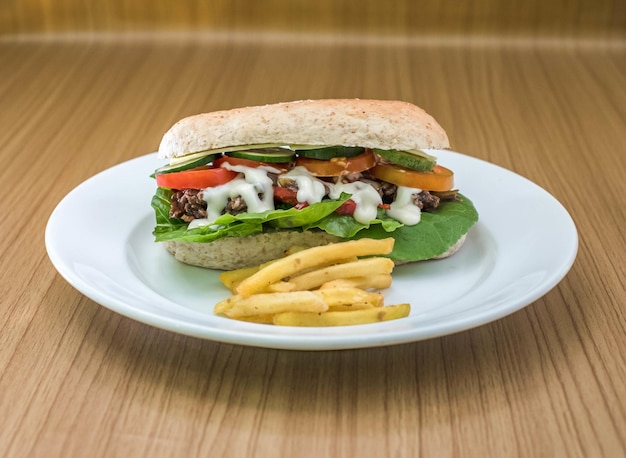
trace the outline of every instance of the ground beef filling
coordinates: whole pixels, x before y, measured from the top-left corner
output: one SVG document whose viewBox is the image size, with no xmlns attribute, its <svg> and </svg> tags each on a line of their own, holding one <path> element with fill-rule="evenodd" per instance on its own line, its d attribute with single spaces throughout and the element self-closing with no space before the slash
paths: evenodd
<svg viewBox="0 0 626 458">
<path fill-rule="evenodd" d="M 190 223 L 193 219 L 207 218 L 207 204 L 202 197 L 202 190 L 196 189 L 187 189 L 183 190 L 174 191 L 171 197 L 170 217 L 181 219 Z M 428 191 L 423 191 L 413 195 L 413 203 L 423 211 L 434 211 L 439 205 L 441 200 L 458 200 L 456 191 L 451 191 L 444 193 L 432 193 Z M 395 197 L 397 187 L 392 184 L 375 180 L 363 179 L 371 184 L 378 191 L 382 198 L 384 204 L 388 204 L 392 203 Z M 237 196 L 228 200 L 224 213 L 237 214 L 245 212 L 247 208 L 245 201 L 241 196 Z"/>
<path fill-rule="evenodd" d="M 178 218 L 188 222 L 192 221 L 194 219 L 207 218 L 207 204 L 202 198 L 202 191 L 198 189 L 185 189 L 187 190 L 174 191 L 171 197 L 170 218 Z"/>
</svg>

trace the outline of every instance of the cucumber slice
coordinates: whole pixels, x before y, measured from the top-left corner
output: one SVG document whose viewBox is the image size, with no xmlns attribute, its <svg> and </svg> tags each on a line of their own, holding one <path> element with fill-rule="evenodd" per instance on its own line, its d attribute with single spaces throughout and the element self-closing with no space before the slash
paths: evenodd
<svg viewBox="0 0 626 458">
<path fill-rule="evenodd" d="M 205 165 L 210 163 L 222 155 L 218 153 L 214 153 L 198 158 L 194 158 L 188 161 L 178 162 L 174 165 L 170 164 L 156 169 L 155 174 L 171 173 L 186 170 Z"/>
<path fill-rule="evenodd" d="M 417 171 L 427 172 L 432 171 L 437 161 L 426 158 L 423 156 L 419 156 L 415 154 L 403 151 L 393 150 L 386 150 L 374 149 L 374 152 L 389 162 Z"/>
<path fill-rule="evenodd" d="M 236 158 L 245 159 L 261 162 L 276 163 L 284 163 L 291 162 L 294 158 L 295 152 L 285 148 L 276 147 L 268 148 L 263 148 L 251 150 L 230 151 L 225 153 L 228 156 Z"/>
<path fill-rule="evenodd" d="M 332 146 L 326 147 L 311 149 L 307 149 L 297 150 L 296 153 L 301 157 L 324 160 L 329 160 L 335 157 L 353 157 L 363 153 L 366 149 L 362 147 Z"/>
</svg>

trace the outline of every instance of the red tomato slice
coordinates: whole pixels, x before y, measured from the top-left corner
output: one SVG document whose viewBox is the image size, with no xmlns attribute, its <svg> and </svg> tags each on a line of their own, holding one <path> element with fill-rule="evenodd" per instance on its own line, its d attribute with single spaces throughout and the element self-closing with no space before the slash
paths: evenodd
<svg viewBox="0 0 626 458">
<path fill-rule="evenodd" d="M 356 209 L 356 203 L 351 199 L 347 199 L 335 212 L 342 215 L 353 215 Z M 378 207 L 389 211 L 390 204 L 385 204 L 381 203 Z"/>
<path fill-rule="evenodd" d="M 376 163 L 376 157 L 372 150 L 367 149 L 364 153 L 350 158 L 342 157 L 336 157 L 329 160 L 323 160 L 300 157 L 296 160 L 296 166 L 304 166 L 312 175 L 319 176 L 340 176 L 347 173 L 361 172 L 372 168 Z"/>
<path fill-rule="evenodd" d="M 274 192 L 274 199 L 287 204 L 295 206 L 299 203 L 297 199 L 297 192 L 280 186 L 276 186 L 273 188 Z"/>
<path fill-rule="evenodd" d="M 340 214 L 341 215 L 353 215 L 356 209 L 356 203 L 351 199 L 347 199 L 338 209 L 337 207 L 336 213 Z"/>
<path fill-rule="evenodd" d="M 179 190 L 184 189 L 202 189 L 216 186 L 227 183 L 236 177 L 239 173 L 222 168 L 217 168 L 209 166 L 204 166 L 188 170 L 178 172 L 158 174 L 155 176 L 157 185 L 160 187 L 175 189 Z"/>
<path fill-rule="evenodd" d="M 453 173 L 451 170 L 436 164 L 432 172 L 421 172 L 395 165 L 389 164 L 379 164 L 370 170 L 371 175 L 381 180 L 401 186 L 416 188 L 431 191 L 446 191 L 451 190 L 454 184 Z"/>
<path fill-rule="evenodd" d="M 289 163 L 272 163 L 256 161 L 242 158 L 236 158 L 227 156 L 223 156 L 212 163 L 217 167 L 219 167 L 226 162 L 232 166 L 243 166 L 247 167 L 254 168 L 262 166 L 271 167 L 276 169 L 283 173 L 287 172 L 291 168 Z"/>
</svg>

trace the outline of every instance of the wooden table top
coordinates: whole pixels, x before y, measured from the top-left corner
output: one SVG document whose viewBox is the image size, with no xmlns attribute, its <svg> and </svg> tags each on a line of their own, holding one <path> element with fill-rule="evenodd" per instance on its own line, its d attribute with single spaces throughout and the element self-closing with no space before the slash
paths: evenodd
<svg viewBox="0 0 626 458">
<path fill-rule="evenodd" d="M 85 37 L 74 40 L 0 39 L 0 174 L 4 188 L 0 268 L 0 456 L 431 456 L 435 457 L 488 456 L 626 456 L 626 243 L 624 235 L 626 204 L 626 48 L 623 42 L 586 42 L 515 40 L 389 40 L 381 42 L 298 41 L 250 36 L 236 39 L 223 36 L 114 39 L 108 36 L 101 40 Z M 579 232 L 579 253 L 571 270 L 559 285 L 524 309 L 502 319 L 461 333 L 402 345 L 356 350 L 305 352 L 246 347 L 193 338 L 152 327 L 113 312 L 80 294 L 55 271 L 44 246 L 45 223 L 58 202 L 79 183 L 108 167 L 155 150 L 163 133 L 179 118 L 196 112 L 288 100 L 325 97 L 404 99 L 424 107 L 446 128 L 454 150 L 495 163 L 530 179 L 555 196 L 571 214 Z"/>
</svg>

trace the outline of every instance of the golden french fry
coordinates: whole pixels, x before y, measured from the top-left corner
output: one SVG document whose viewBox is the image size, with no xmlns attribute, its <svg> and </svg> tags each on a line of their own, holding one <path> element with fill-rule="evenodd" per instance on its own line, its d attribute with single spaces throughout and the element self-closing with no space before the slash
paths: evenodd
<svg viewBox="0 0 626 458">
<path fill-rule="evenodd" d="M 323 312 L 327 310 L 328 306 L 320 297 L 309 291 L 295 291 L 293 292 L 271 293 L 256 294 L 251 296 L 245 297 L 238 295 L 232 296 L 230 303 L 230 307 L 225 308 L 223 313 L 229 317 L 234 318 L 249 316 L 271 314 L 289 311 Z"/>
<path fill-rule="evenodd" d="M 271 284 L 268 288 L 268 292 L 286 292 L 295 291 L 295 285 L 291 283 L 284 281 L 279 281 L 279 282 Z"/>
<path fill-rule="evenodd" d="M 360 306 L 363 305 L 366 307 L 380 307 L 383 305 L 384 297 L 382 293 L 374 292 L 370 292 L 356 288 L 334 288 L 314 291 L 312 292 L 317 295 L 328 304 L 329 307 L 344 305 Z"/>
<path fill-rule="evenodd" d="M 331 280 L 322 284 L 319 289 L 321 290 L 325 289 L 346 287 L 366 289 L 385 289 L 390 287 L 392 282 L 392 278 L 390 274 L 377 274 L 375 275 L 371 275 L 356 277 L 336 279 L 337 280 Z"/>
<path fill-rule="evenodd" d="M 410 304 L 401 304 L 383 307 L 383 293 L 372 291 L 387 288 L 391 285 L 391 273 L 395 264 L 390 259 L 379 257 L 358 258 L 362 256 L 372 256 L 390 253 L 393 248 L 393 238 L 382 240 L 364 239 L 311 248 L 293 247 L 286 252 L 286 257 L 254 267 L 221 273 L 220 279 L 224 285 L 230 289 L 233 295 L 215 305 L 214 312 L 240 321 L 288 326 L 343 326 L 391 320 L 409 316 Z"/>
<path fill-rule="evenodd" d="M 293 284 L 295 290 L 308 290 L 316 288 L 329 281 L 339 279 L 370 275 L 386 274 L 390 274 L 394 267 L 394 262 L 388 258 L 375 257 L 363 259 L 353 262 L 334 265 L 319 269 L 296 276 L 290 278 L 289 283 Z"/>
<path fill-rule="evenodd" d="M 410 304 L 399 304 L 384 307 L 361 310 L 349 311 L 330 311 L 322 313 L 298 312 L 286 312 L 275 314 L 273 322 L 275 325 L 290 326 L 308 326 L 312 327 L 323 326 L 345 326 L 379 322 L 403 318 L 409 315 L 410 311 Z"/>
<path fill-rule="evenodd" d="M 315 247 L 294 253 L 286 257 L 277 260 L 244 280 L 237 286 L 236 291 L 239 295 L 246 297 L 259 292 L 265 291 L 270 285 L 304 270 L 312 267 L 326 264 L 353 256 L 366 256 L 390 253 L 393 248 L 394 238 L 382 239 L 384 240 L 362 239 Z"/>
<path fill-rule="evenodd" d="M 298 245 L 293 245 L 286 250 L 285 249 L 284 256 L 288 256 L 295 253 L 308 249 L 309 247 Z"/>
<path fill-rule="evenodd" d="M 219 279 L 231 292 L 235 292 L 237 286 L 246 278 L 252 275 L 260 270 L 261 266 L 252 266 L 254 267 L 243 268 L 235 270 L 222 272 L 219 276 Z"/>
<path fill-rule="evenodd" d="M 217 303 L 214 307 L 214 313 L 217 314 L 222 314 L 224 313 L 232 307 L 236 301 L 240 299 L 240 297 L 236 295 L 233 295 Z"/>
<path fill-rule="evenodd" d="M 219 275 L 219 279 L 231 292 L 235 293 L 236 287 L 245 279 L 262 269 L 276 261 L 277 260 L 271 260 L 256 266 L 247 267 L 230 271 L 223 272 Z"/>
<path fill-rule="evenodd" d="M 300 275 L 326 267 L 334 265 L 358 261 L 359 257 L 353 256 L 348 258 L 336 260 L 332 260 L 326 263 L 319 264 L 310 268 L 304 269 L 295 274 Z M 284 277 L 284 281 L 288 281 L 290 277 Z"/>
<path fill-rule="evenodd" d="M 257 266 L 254 266 L 223 272 L 219 275 L 219 279 L 231 292 L 235 293 L 238 286 L 244 279 L 249 277 L 273 262 L 276 260 L 272 260 Z M 294 246 L 285 251 L 285 256 L 307 249 L 306 247 L 298 246 Z M 293 290 L 293 288 L 289 289 L 274 288 L 270 286 L 265 292 L 282 291 L 286 291 Z M 356 261 L 358 258 L 355 256 L 351 257 L 337 262 L 349 262 Z"/>
<path fill-rule="evenodd" d="M 273 314 L 266 314 L 262 315 L 257 315 L 238 317 L 234 318 L 235 320 L 259 324 L 273 324 Z"/>
<path fill-rule="evenodd" d="M 335 305 L 329 306 L 328 311 L 323 313 L 331 312 L 348 311 L 362 310 L 365 309 L 371 309 L 375 307 L 369 303 L 359 303 L 357 304 Z"/>
</svg>

